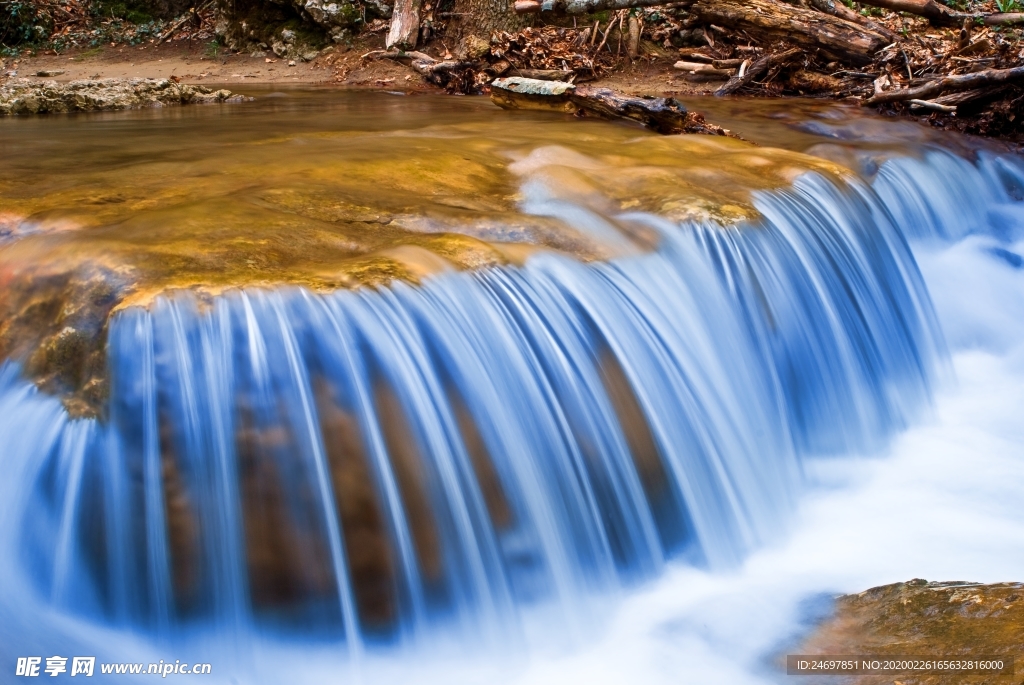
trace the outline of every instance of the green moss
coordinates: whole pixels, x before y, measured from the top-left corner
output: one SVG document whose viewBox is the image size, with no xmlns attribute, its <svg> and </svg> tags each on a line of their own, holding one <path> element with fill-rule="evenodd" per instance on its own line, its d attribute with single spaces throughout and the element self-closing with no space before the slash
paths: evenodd
<svg viewBox="0 0 1024 685">
<path fill-rule="evenodd" d="M 52 31 L 52 21 L 48 13 L 40 11 L 36 3 L 25 0 L 8 0 L 0 4 L 0 45 L 10 49 L 17 46 L 37 44 L 48 38 Z"/>
</svg>

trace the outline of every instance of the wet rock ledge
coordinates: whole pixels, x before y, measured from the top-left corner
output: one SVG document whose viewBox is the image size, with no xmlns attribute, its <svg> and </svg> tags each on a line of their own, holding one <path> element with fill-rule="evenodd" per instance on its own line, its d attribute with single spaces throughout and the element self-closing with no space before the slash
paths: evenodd
<svg viewBox="0 0 1024 685">
<path fill-rule="evenodd" d="M 881 657 L 908 656 L 938 656 L 961 659 L 983 656 L 1014 657 L 1014 675 L 960 676 L 929 674 L 839 676 L 800 676 L 801 685 L 816 685 L 820 683 L 840 683 L 862 685 L 949 685 L 965 683 L 1020 684 L 1024 670 L 1024 583 L 985 584 L 965 582 L 938 582 L 916 579 L 883 586 L 837 598 L 834 613 L 814 630 L 793 653 L 812 655 L 869 655 Z"/>
<path fill-rule="evenodd" d="M 167 79 L 119 79 L 81 80 L 64 83 L 53 81 L 34 83 L 25 78 L 0 85 L 0 116 L 51 113 L 83 112 L 225 102 L 239 102 L 250 99 L 223 89 L 214 91 L 207 87 L 183 84 Z"/>
</svg>

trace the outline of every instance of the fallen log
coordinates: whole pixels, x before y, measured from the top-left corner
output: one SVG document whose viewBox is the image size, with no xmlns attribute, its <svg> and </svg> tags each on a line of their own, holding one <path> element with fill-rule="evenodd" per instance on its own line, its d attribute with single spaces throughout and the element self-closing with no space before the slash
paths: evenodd
<svg viewBox="0 0 1024 685">
<path fill-rule="evenodd" d="M 877 92 L 872 96 L 862 101 L 863 106 L 911 100 L 913 99 L 926 100 L 948 91 L 960 91 L 1019 82 L 1024 82 L 1024 66 L 1007 69 L 988 69 L 968 74 L 949 76 L 935 79 L 921 86 Z"/>
<path fill-rule="evenodd" d="M 965 18 L 972 18 L 976 15 L 955 12 L 935 0 L 858 0 L 863 4 L 878 7 L 896 12 L 904 12 L 924 17 L 933 25 L 950 26 L 960 26 Z"/>
<path fill-rule="evenodd" d="M 884 36 L 861 25 L 818 11 L 765 0 L 700 0 L 690 8 L 690 14 L 702 22 L 744 31 L 753 37 L 765 41 L 786 40 L 807 49 L 818 50 L 826 57 L 859 66 L 868 64 L 872 61 L 874 53 L 889 43 Z"/>
<path fill-rule="evenodd" d="M 687 133 L 701 133 L 717 135 L 732 135 L 729 131 L 707 123 L 699 113 L 689 112 L 684 105 L 673 98 L 637 97 L 602 88 L 579 86 L 564 82 L 554 82 L 514 77 L 494 80 L 491 84 L 491 99 L 497 105 L 505 109 L 524 109 L 543 110 L 605 118 L 634 120 L 655 131 L 664 134 Z"/>
<path fill-rule="evenodd" d="M 736 75 L 714 93 L 715 96 L 722 96 L 734 93 L 748 85 L 755 79 L 766 73 L 771 66 L 785 63 L 801 54 L 801 50 L 796 47 L 775 55 L 765 55 L 750 64 L 743 72 Z"/>
<path fill-rule="evenodd" d="M 687 130 L 689 113 L 685 106 L 673 98 L 645 97 L 635 97 L 604 88 L 578 86 L 570 94 L 571 101 L 584 112 L 607 118 L 624 118 L 634 120 L 655 131 L 664 134 L 681 133 Z"/>
<path fill-rule="evenodd" d="M 394 4 L 389 31 L 385 43 L 387 49 L 398 48 L 405 50 L 415 48 L 418 40 L 420 25 L 420 0 L 397 0 Z"/>
<path fill-rule="evenodd" d="M 614 11 L 625 9 L 655 6 L 668 4 L 668 0 L 517 0 L 514 4 L 514 11 L 519 14 L 551 13 L 562 14 L 588 14 L 608 10 Z M 682 7 L 690 3 L 671 2 L 674 6 Z"/>
<path fill-rule="evenodd" d="M 1019 24 L 1024 23 L 1024 12 L 1018 12 L 1014 13 L 997 13 L 986 15 L 982 20 L 985 25 L 994 26 L 1002 25 Z"/>
<path fill-rule="evenodd" d="M 863 4 L 899 12 L 904 12 L 924 17 L 936 25 L 951 26 L 960 24 L 964 19 L 981 20 L 988 25 L 1024 23 L 1024 13 L 1001 13 L 986 15 L 974 13 L 955 12 L 935 0 L 859 0 Z M 515 12 L 521 14 L 548 12 L 559 14 L 585 14 L 608 10 L 615 10 L 667 5 L 678 7 L 690 7 L 695 0 L 687 0 L 672 2 L 665 0 L 517 0 L 514 4 Z M 857 24 L 888 39 L 888 43 L 896 41 L 897 35 L 884 26 L 850 9 L 840 0 L 808 0 L 810 5 L 819 11 L 845 21 Z"/>
<path fill-rule="evenodd" d="M 891 43 L 898 41 L 898 36 L 883 25 L 873 21 L 846 6 L 841 0 L 810 0 L 811 6 L 820 11 L 863 26 L 883 36 Z"/>
</svg>

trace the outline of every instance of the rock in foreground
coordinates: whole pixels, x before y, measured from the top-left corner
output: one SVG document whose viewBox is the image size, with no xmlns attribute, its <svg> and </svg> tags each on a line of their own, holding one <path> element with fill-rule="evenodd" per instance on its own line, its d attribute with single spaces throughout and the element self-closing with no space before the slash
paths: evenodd
<svg viewBox="0 0 1024 685">
<path fill-rule="evenodd" d="M 961 659 L 983 656 L 1005 656 L 1020 661 L 1024 646 L 1024 583 L 983 584 L 962 582 L 930 582 L 916 578 L 908 582 L 876 587 L 857 594 L 838 597 L 834 615 L 822 624 L 793 653 L 812 655 L 868 655 L 881 658 L 899 656 L 931 656 Z M 846 677 L 804 676 L 799 679 L 805 685 L 820 682 L 841 682 L 862 685 L 891 685 L 894 681 L 906 685 L 933 685 L 969 682 L 1020 683 L 1022 664 L 1016 663 L 1015 676 L 960 676 L 929 674 L 883 675 Z"/>
<path fill-rule="evenodd" d="M 212 90 L 206 87 L 183 84 L 167 79 L 121 79 L 81 80 L 64 83 L 53 81 L 33 83 L 24 79 L 0 86 L 0 116 L 8 115 L 79 112 L 132 109 L 176 105 L 242 101 L 247 99 L 228 90 Z"/>
</svg>

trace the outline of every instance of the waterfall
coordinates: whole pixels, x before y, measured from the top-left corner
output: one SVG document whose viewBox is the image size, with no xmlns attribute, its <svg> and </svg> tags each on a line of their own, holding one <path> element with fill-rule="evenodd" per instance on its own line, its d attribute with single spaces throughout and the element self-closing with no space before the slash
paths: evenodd
<svg viewBox="0 0 1024 685">
<path fill-rule="evenodd" d="M 974 164 L 937 152 L 885 163 L 871 185 L 807 174 L 787 190 L 757 193 L 760 219 L 738 227 L 673 222 L 645 213 L 616 217 L 648 227 L 660 240 L 656 250 L 588 264 L 552 254 L 537 254 L 523 266 L 436 275 L 420 285 L 323 294 L 295 288 L 239 290 L 206 300 L 178 293 L 116 315 L 109 332 L 110 400 L 105 420 L 71 420 L 56 399 L 41 396 L 10 362 L 0 370 L 0 445 L 4 445 L 0 549 L 5 577 L 20 577 L 40 602 L 101 622 L 167 638 L 195 625 L 233 632 L 306 633 L 337 641 L 355 658 L 370 644 L 412 640 L 442 625 L 500 638 L 528 606 L 555 606 L 566 621 L 580 620 L 586 598 L 654 577 L 672 557 L 716 569 L 736 564 L 748 550 L 781 534 L 800 488 L 803 456 L 875 450 L 927 405 L 945 347 L 907 239 L 944 239 L 998 228 L 998 208 L 1019 198 L 1024 176 L 1010 160 L 986 156 Z M 590 210 L 568 211 L 557 212 L 566 221 L 586 221 Z"/>
</svg>

